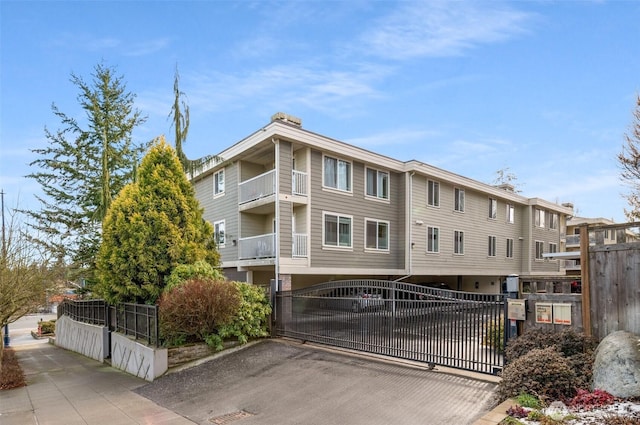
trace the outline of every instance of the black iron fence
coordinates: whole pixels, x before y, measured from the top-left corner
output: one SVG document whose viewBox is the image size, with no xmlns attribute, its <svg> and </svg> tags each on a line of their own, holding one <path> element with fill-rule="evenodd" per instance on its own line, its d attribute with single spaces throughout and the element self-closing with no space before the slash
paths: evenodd
<svg viewBox="0 0 640 425">
<path fill-rule="evenodd" d="M 127 335 L 157 347 L 160 346 L 159 330 L 158 309 L 157 305 L 151 305 L 124 303 L 113 306 L 102 300 L 81 300 L 77 301 L 66 299 L 58 307 L 58 318 L 65 315 L 76 321 L 101 326 L 108 326 L 109 330 Z"/>
<path fill-rule="evenodd" d="M 275 309 L 275 334 L 346 348 L 423 362 L 431 366 L 439 365 L 491 374 L 496 374 L 502 369 L 504 362 L 502 352 L 505 339 L 505 296 L 501 294 L 486 294 L 462 292 L 389 281 L 367 280 L 352 280 L 326 283 L 303 289 L 277 293 Z"/>
</svg>

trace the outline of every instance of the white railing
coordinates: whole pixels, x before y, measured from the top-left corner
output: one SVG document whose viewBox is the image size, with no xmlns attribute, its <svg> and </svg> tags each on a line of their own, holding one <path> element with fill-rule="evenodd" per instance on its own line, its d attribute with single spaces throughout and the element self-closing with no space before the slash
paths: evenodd
<svg viewBox="0 0 640 425">
<path fill-rule="evenodd" d="M 567 270 L 579 270 L 582 268 L 581 267 L 578 260 L 563 260 L 563 267 Z"/>
<path fill-rule="evenodd" d="M 307 173 L 295 170 L 292 170 L 292 191 L 293 195 L 300 195 L 305 196 L 308 194 L 307 189 Z"/>
<path fill-rule="evenodd" d="M 273 233 L 243 238 L 239 238 L 239 259 L 275 258 L 275 234 Z"/>
<path fill-rule="evenodd" d="M 308 253 L 307 242 L 308 239 L 306 234 L 293 233 L 292 257 L 307 257 Z"/>
<path fill-rule="evenodd" d="M 275 194 L 275 169 L 267 172 L 242 182 L 239 185 L 239 204 L 241 204 L 259 199 L 268 196 Z"/>
<path fill-rule="evenodd" d="M 569 246 L 579 246 L 580 244 L 580 235 L 567 235 L 566 240 L 566 245 Z M 589 244 L 594 246 L 595 242 L 595 236 L 591 234 L 589 236 Z"/>
</svg>

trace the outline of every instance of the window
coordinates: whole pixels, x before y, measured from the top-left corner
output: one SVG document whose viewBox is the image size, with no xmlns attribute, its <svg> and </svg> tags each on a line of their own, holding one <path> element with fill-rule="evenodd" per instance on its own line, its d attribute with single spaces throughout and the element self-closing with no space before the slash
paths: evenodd
<svg viewBox="0 0 640 425">
<path fill-rule="evenodd" d="M 366 236 L 365 245 L 367 249 L 384 250 L 389 250 L 389 222 L 366 219 Z"/>
<path fill-rule="evenodd" d="M 513 224 L 515 221 L 515 212 L 514 205 L 510 204 L 507 204 L 506 209 L 506 219 L 507 223 L 509 223 Z"/>
<path fill-rule="evenodd" d="M 497 200 L 493 198 L 489 198 L 489 213 L 488 217 L 491 219 L 496 219 L 497 217 Z"/>
<path fill-rule="evenodd" d="M 549 243 L 549 253 L 557 253 L 557 244 L 555 243 Z"/>
<path fill-rule="evenodd" d="M 428 194 L 427 192 L 428 201 L 427 201 L 429 206 L 439 207 L 439 182 L 428 180 Z"/>
<path fill-rule="evenodd" d="M 556 213 L 549 213 L 549 228 L 552 229 L 558 229 L 558 214 Z"/>
<path fill-rule="evenodd" d="M 225 178 L 224 169 L 222 169 L 214 174 L 214 196 L 217 196 L 225 193 Z"/>
<path fill-rule="evenodd" d="M 214 235 L 217 246 L 224 246 L 225 244 L 225 221 L 223 220 L 221 221 L 214 222 Z"/>
<path fill-rule="evenodd" d="M 496 255 L 496 246 L 497 242 L 496 240 L 496 236 L 488 236 L 488 256 L 491 257 L 495 257 Z"/>
<path fill-rule="evenodd" d="M 535 209 L 535 226 L 538 227 L 544 228 L 545 226 L 545 211 L 539 209 Z"/>
<path fill-rule="evenodd" d="M 513 249 L 514 245 L 514 239 L 510 238 L 507 238 L 506 241 L 506 258 L 512 258 L 514 257 L 514 253 Z"/>
<path fill-rule="evenodd" d="M 434 253 L 439 253 L 439 228 L 428 226 L 427 229 L 427 252 Z"/>
<path fill-rule="evenodd" d="M 368 168 L 366 170 L 366 196 L 376 197 L 382 199 L 389 199 L 389 173 Z"/>
<path fill-rule="evenodd" d="M 352 247 L 352 217 L 326 213 L 324 216 L 324 227 L 323 231 L 324 235 L 324 245 L 328 246 L 345 247 Z"/>
<path fill-rule="evenodd" d="M 543 254 L 544 250 L 543 249 L 544 243 L 541 241 L 535 241 L 535 248 L 536 250 L 535 255 L 535 259 L 538 260 L 542 260 L 543 258 Z"/>
<path fill-rule="evenodd" d="M 464 232 L 462 231 L 454 231 L 454 253 L 457 254 L 464 254 Z"/>
<path fill-rule="evenodd" d="M 455 211 L 465 212 L 464 211 L 464 210 L 465 193 L 463 189 L 455 188 L 454 193 L 455 201 L 454 199 L 455 204 L 454 207 Z"/>
<path fill-rule="evenodd" d="M 351 192 L 351 162 L 346 161 L 326 156 L 325 155 L 323 163 L 324 170 L 323 171 L 323 183 L 325 187 Z"/>
</svg>

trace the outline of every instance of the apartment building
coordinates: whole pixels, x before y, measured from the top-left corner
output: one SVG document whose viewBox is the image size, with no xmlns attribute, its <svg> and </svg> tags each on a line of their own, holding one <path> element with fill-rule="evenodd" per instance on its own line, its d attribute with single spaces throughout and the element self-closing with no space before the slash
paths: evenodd
<svg viewBox="0 0 640 425">
<path fill-rule="evenodd" d="M 564 275 L 561 261 L 542 257 L 544 253 L 558 251 L 565 234 L 566 218 L 573 214 L 572 208 L 537 198 L 522 197 L 509 186 L 495 187 L 416 161 L 400 161 L 303 129 L 298 118 L 278 112 L 269 124 L 218 154 L 220 161 L 213 161 L 191 178 L 206 219 L 213 224 L 224 271 L 228 278 L 266 285 L 272 278 L 281 281 L 280 289 L 294 289 L 330 280 L 361 278 L 388 279 L 416 283 L 445 283 L 454 289 L 498 293 L 507 275 L 534 276 Z"/>
</svg>

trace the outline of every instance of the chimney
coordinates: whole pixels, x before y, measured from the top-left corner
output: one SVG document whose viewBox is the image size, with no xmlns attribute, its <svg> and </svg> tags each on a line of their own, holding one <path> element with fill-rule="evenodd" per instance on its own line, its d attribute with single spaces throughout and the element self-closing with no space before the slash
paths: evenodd
<svg viewBox="0 0 640 425">
<path fill-rule="evenodd" d="M 298 127 L 301 127 L 301 119 L 297 117 L 287 114 L 283 112 L 278 112 L 271 117 L 271 122 L 278 121 L 280 121 L 288 123 L 294 125 Z"/>
</svg>

